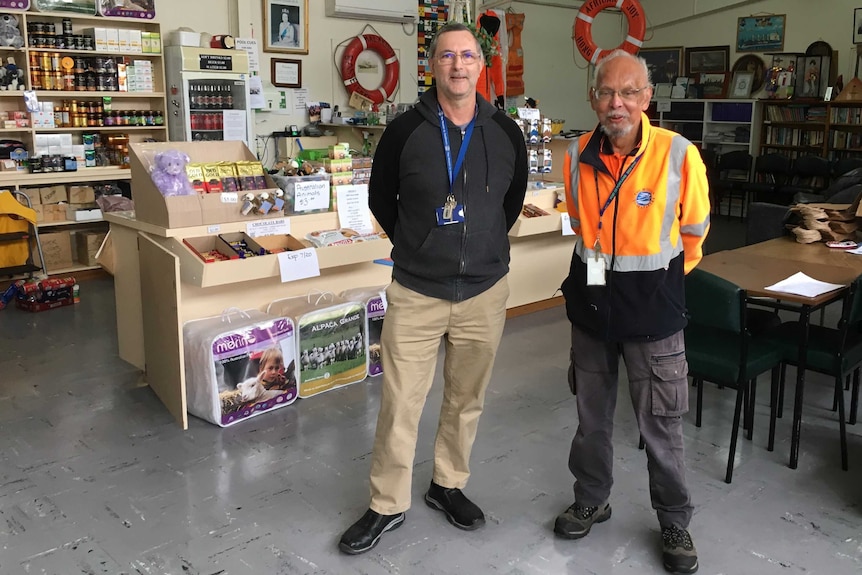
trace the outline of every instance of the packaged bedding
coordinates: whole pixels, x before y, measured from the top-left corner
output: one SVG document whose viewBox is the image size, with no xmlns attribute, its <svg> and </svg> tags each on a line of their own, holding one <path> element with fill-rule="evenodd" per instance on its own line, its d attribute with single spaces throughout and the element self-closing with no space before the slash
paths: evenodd
<svg viewBox="0 0 862 575">
<path fill-rule="evenodd" d="M 223 427 L 293 403 L 297 397 L 296 358 L 296 332 L 293 321 L 288 317 L 274 317 L 255 310 L 228 312 L 220 316 L 186 322 L 183 327 L 186 387 L 188 411 L 198 417 Z"/>
</svg>

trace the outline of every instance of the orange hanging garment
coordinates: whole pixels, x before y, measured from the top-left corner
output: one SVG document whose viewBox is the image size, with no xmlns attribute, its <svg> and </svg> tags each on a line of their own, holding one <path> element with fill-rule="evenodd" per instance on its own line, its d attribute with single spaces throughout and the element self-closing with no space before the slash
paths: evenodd
<svg viewBox="0 0 862 575">
<path fill-rule="evenodd" d="M 505 87 L 503 75 L 503 62 L 501 57 L 498 53 L 492 57 L 490 63 L 483 68 L 477 83 L 477 91 L 487 100 L 492 103 L 496 103 L 500 107 L 504 107 Z M 484 30 L 499 43 L 499 32 L 501 20 L 490 10 L 480 16 L 478 20 L 480 27 Z"/>
<path fill-rule="evenodd" d="M 506 13 L 506 24 L 507 30 L 510 40 L 510 44 L 508 50 L 508 62 L 506 68 L 506 96 L 518 96 L 525 94 L 525 88 L 523 79 L 524 65 L 523 51 L 521 43 L 521 33 L 523 29 L 525 20 L 525 14 Z"/>
</svg>

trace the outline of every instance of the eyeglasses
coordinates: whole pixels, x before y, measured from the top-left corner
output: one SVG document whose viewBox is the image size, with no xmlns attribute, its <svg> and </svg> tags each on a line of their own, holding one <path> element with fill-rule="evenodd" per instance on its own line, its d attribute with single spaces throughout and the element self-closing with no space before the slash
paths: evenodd
<svg viewBox="0 0 862 575">
<path fill-rule="evenodd" d="M 459 54 L 449 51 L 444 51 L 436 57 L 438 62 L 442 65 L 451 65 L 455 63 L 456 58 L 460 57 L 462 64 L 467 65 L 471 65 L 479 61 L 480 55 L 472 51 L 464 51 Z"/>
<path fill-rule="evenodd" d="M 648 86 L 644 87 L 635 89 L 629 88 L 617 91 L 618 90 L 602 89 L 594 90 L 594 95 L 597 100 L 601 102 L 608 102 L 612 100 L 615 93 L 624 101 L 634 101 L 642 91 L 648 88 Z"/>
</svg>

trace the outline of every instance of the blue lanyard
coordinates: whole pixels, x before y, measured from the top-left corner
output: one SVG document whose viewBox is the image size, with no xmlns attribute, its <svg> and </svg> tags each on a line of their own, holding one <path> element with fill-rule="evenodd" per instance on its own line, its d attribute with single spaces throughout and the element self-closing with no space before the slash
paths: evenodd
<svg viewBox="0 0 862 575">
<path fill-rule="evenodd" d="M 460 171 L 472 134 L 476 118 L 475 114 L 466 128 L 455 164 L 453 169 L 451 157 L 451 149 L 445 115 L 438 103 L 438 114 L 443 142 L 450 185 L 449 194 L 451 197 L 454 186 L 454 179 Z"/>
<path fill-rule="evenodd" d="M 604 205 L 599 211 L 599 215 L 597 239 L 598 243 L 598 236 L 602 228 L 602 216 L 616 197 L 623 184 L 629 176 L 642 157 L 642 154 L 636 157 L 625 171 L 621 174 Z M 599 194 L 598 179 L 598 172 L 594 169 L 595 182 L 597 194 Z"/>
</svg>

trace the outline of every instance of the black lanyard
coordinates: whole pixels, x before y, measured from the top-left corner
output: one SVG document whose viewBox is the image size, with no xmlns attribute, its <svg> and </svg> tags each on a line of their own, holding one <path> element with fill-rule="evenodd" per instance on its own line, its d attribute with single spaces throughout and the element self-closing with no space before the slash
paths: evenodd
<svg viewBox="0 0 862 575">
<path fill-rule="evenodd" d="M 603 207 L 600 208 L 597 232 L 595 245 L 600 247 L 599 238 L 602 228 L 602 216 L 617 196 L 620 189 L 642 157 L 642 154 L 636 157 L 625 171 L 620 175 Z M 597 199 L 600 203 L 599 193 L 598 174 L 598 170 L 594 167 L 594 175 L 597 195 Z"/>
<path fill-rule="evenodd" d="M 438 105 L 438 114 L 446 159 L 449 180 L 450 184 L 449 195 L 452 196 L 455 178 L 460 171 L 472 134 L 476 119 L 476 113 L 466 127 L 454 168 L 452 164 L 450 142 L 446 123 L 446 119 L 441 107 Z"/>
</svg>

